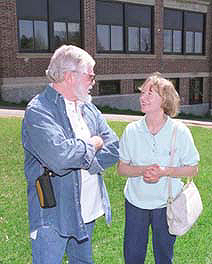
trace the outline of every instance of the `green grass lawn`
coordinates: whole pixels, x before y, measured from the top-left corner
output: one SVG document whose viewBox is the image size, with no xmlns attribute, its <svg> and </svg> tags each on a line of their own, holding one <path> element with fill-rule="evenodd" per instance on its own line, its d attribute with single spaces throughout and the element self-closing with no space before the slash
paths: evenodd
<svg viewBox="0 0 212 264">
<path fill-rule="evenodd" d="M 31 263 L 31 254 L 30 241 L 28 231 L 28 223 L 26 193 L 26 184 L 23 169 L 23 152 L 20 135 L 21 125 L 21 119 L 17 118 L 0 118 L 0 124 L 1 128 L 0 135 L 0 142 L 1 146 L 0 151 L 0 264 L 26 264 Z M 211 208 L 212 197 L 212 129 L 196 127 L 192 127 L 192 133 L 201 157 L 201 161 L 199 167 L 199 175 L 195 180 L 203 199 L 204 209 L 203 213 L 194 228 L 184 236 L 177 239 L 175 246 L 175 264 L 212 264 L 212 206 Z M 96 264 L 116 264 L 123 263 L 122 250 L 124 223 L 124 201 L 123 190 L 126 179 L 117 175 L 115 166 L 104 172 L 105 179 L 111 202 L 113 215 L 113 222 L 111 227 L 106 226 L 103 217 L 97 221 L 93 240 L 93 245 L 94 259 Z M 110 122 L 110 124 L 119 136 L 122 134 L 123 130 L 127 123 L 119 122 Z M 146 264 L 154 264 L 150 238 L 147 257 Z M 67 263 L 65 258 L 63 263 Z"/>
</svg>

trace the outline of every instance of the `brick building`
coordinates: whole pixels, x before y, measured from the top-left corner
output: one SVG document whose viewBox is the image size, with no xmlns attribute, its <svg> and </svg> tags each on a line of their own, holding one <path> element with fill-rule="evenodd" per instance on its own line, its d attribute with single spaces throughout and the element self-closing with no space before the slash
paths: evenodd
<svg viewBox="0 0 212 264">
<path fill-rule="evenodd" d="M 76 44 L 89 52 L 95 59 L 97 63 L 95 69 L 97 80 L 93 91 L 94 103 L 107 105 L 119 108 L 139 110 L 138 94 L 137 88 L 151 72 L 159 71 L 166 77 L 172 80 L 181 97 L 181 111 L 188 113 L 203 114 L 211 111 L 212 93 L 211 89 L 212 83 L 212 0 L 120 0 L 4 0 L 0 0 L 0 86 L 1 98 L 6 101 L 20 102 L 29 100 L 46 86 L 45 70 L 52 54 L 57 47 L 64 43 Z"/>
</svg>

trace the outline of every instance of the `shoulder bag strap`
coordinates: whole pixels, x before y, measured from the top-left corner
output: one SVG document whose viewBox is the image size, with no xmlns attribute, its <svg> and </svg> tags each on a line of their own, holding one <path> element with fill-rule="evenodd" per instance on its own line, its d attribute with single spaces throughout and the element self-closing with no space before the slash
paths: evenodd
<svg viewBox="0 0 212 264">
<path fill-rule="evenodd" d="M 175 151 L 176 136 L 177 124 L 175 124 L 174 127 L 172 134 L 171 143 L 170 156 L 169 167 L 172 167 L 173 163 L 173 162 Z M 168 176 L 168 202 L 173 200 L 172 191 L 172 185 L 171 178 L 172 177 Z"/>
</svg>

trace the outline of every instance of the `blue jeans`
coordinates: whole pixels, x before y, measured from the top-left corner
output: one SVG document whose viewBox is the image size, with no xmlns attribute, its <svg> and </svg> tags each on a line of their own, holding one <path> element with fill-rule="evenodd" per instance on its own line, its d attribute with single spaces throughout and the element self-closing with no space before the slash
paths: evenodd
<svg viewBox="0 0 212 264">
<path fill-rule="evenodd" d="M 166 208 L 157 209 L 149 210 L 141 209 L 136 207 L 131 204 L 126 200 L 125 205 L 126 220 L 125 225 L 124 250 L 124 256 L 126 264 L 143 264 L 145 260 L 147 249 L 149 228 L 151 224 L 152 230 L 152 238 L 153 250 L 156 264 L 172 264 L 173 252 L 174 244 L 177 236 L 170 235 L 168 231 L 168 226 L 166 218 Z"/>
<path fill-rule="evenodd" d="M 86 224 L 87 230 L 89 237 L 89 239 L 81 241 L 78 241 L 74 238 L 63 237 L 58 234 L 53 228 L 47 227 L 42 227 L 38 229 L 37 237 L 34 241 L 32 238 L 32 264 L 58 264 L 62 263 L 62 260 L 65 252 L 68 257 L 69 263 L 74 264 L 80 264 L 84 263 L 91 264 L 93 263 L 92 258 L 92 234 L 95 222 L 94 220 L 93 222 Z"/>
</svg>

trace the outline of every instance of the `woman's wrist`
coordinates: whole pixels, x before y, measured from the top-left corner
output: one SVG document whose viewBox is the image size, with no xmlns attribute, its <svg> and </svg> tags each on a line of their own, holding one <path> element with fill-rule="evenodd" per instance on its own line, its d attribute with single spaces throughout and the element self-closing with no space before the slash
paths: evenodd
<svg viewBox="0 0 212 264">
<path fill-rule="evenodd" d="M 175 169 L 171 167 L 167 167 L 166 166 L 165 171 L 166 176 L 172 177 L 173 175 L 173 169 Z"/>
</svg>

